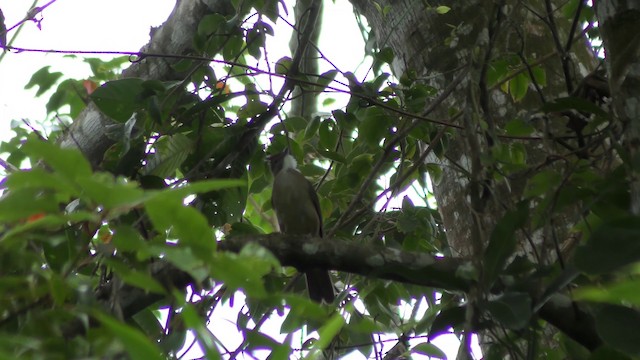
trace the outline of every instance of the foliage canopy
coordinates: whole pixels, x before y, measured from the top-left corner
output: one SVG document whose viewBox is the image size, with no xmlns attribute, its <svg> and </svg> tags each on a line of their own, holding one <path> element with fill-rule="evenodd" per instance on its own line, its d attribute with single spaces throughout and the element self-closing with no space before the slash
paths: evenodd
<svg viewBox="0 0 640 360">
<path fill-rule="evenodd" d="M 570 358 L 630 357 L 640 355 L 640 328 L 638 272 L 640 221 L 631 211 L 630 180 L 635 165 L 622 140 L 620 120 L 601 100 L 572 94 L 547 101 L 536 109 L 548 121 L 589 120 L 579 126 L 567 124 L 569 135 L 555 137 L 525 115 L 491 127 L 483 117 L 445 102 L 465 79 L 465 71 L 446 87 L 438 89 L 410 70 L 395 80 L 388 72 L 396 57 L 390 47 L 369 46 L 372 66 L 364 80 L 337 67 L 318 74 L 304 71 L 319 4 L 311 1 L 294 29 L 299 42 L 291 57 L 270 60 L 268 43 L 286 5 L 276 0 L 231 1 L 215 11 L 204 4 L 186 54 L 140 53 L 136 59 L 125 56 L 108 61 L 86 58 L 94 74 L 88 79 L 70 79 L 46 66 L 34 74 L 26 88 L 38 87 L 37 95 L 51 93 L 46 111 L 64 122 L 94 112 L 111 119 L 101 130 L 110 144 L 97 161 L 76 149 L 59 147 L 62 139 L 74 136 L 74 127 L 50 126 L 47 135 L 17 125 L 14 138 L 0 145 L 7 171 L 0 213 L 0 358 L 108 358 L 126 356 L 138 359 L 179 358 L 193 340 L 209 360 L 267 351 L 273 360 L 316 355 L 328 347 L 338 354 L 357 351 L 368 357 L 382 356 L 379 334 L 396 334 L 396 358 L 416 353 L 443 359 L 444 353 L 430 341 L 444 333 L 465 334 L 462 351 L 469 351 L 468 335 L 485 330 L 502 340 L 485 348 L 487 358 L 525 357 L 519 344 L 524 342 L 535 357 Z M 498 217 L 476 257 L 460 257 L 450 248 L 439 212 L 434 208 L 430 182 L 439 183 L 444 169 L 431 156 L 443 159 L 468 124 L 459 119 L 474 118 L 478 135 L 490 134 L 494 142 L 489 152 L 474 155 L 495 183 L 505 184 L 524 173 L 527 180 L 521 196 Z M 275 221 L 270 202 L 270 176 L 265 157 L 286 147 L 297 158 L 301 172 L 316 184 L 328 235 L 326 239 L 294 239 L 273 233 Z M 490 58 L 482 86 L 500 90 L 516 105 L 544 90 L 552 74 L 516 55 Z M 554 239 L 556 261 L 548 263 L 527 255 L 520 239 L 531 240 L 569 210 L 580 214 L 579 221 L 564 225 L 576 242 Z M 336 304 L 320 305 L 308 300 L 296 271 L 311 265 L 331 269 L 340 291 Z M 235 349 L 207 328 L 216 326 L 211 313 L 246 298 L 234 322 L 243 340 Z M 567 1 L 554 16 L 582 22 L 592 38 L 599 36 L 592 8 L 582 1 Z M 162 60 L 170 65 L 170 76 L 154 78 L 120 76 L 120 68 L 130 60 L 138 64 Z M 321 98 L 328 113 L 299 114 L 289 111 L 293 90 Z M 530 162 L 532 141 L 562 143 L 565 152 L 549 153 L 544 164 Z M 282 341 L 261 329 L 270 316 L 282 316 Z M 549 323 L 559 329 L 554 347 L 539 340 Z M 482 186 L 463 165 L 456 171 L 471 186 Z M 457 8 L 425 6 L 423 10 L 451 16 Z M 349 97 L 347 105 L 333 108 L 332 93 Z M 409 189 L 413 192 L 393 208 L 388 201 Z M 447 119 L 431 117 L 434 109 L 446 107 Z M 604 173 L 598 166 L 605 158 L 613 162 Z M 449 37 L 433 47 L 453 46 Z M 392 8 L 375 3 L 383 16 Z M 583 305 L 572 308 L 570 295 Z"/>
</svg>

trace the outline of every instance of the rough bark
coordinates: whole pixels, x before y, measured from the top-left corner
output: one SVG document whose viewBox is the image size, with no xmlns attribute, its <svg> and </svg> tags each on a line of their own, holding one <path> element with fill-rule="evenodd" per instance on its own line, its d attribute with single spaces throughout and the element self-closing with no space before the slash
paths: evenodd
<svg viewBox="0 0 640 360">
<path fill-rule="evenodd" d="M 309 91 L 304 91 L 298 86 L 292 93 L 291 109 L 288 114 L 291 116 L 301 116 L 309 120 L 316 114 L 318 105 L 317 102 L 317 94 Z M 319 41 L 322 25 L 322 16 L 319 16 L 312 34 L 309 41 L 312 46 L 308 46 L 303 54 L 300 66 L 300 71 L 304 74 L 319 74 L 319 54 L 316 47 Z M 301 35 L 300 30 L 306 26 L 307 20 L 309 13 L 310 0 L 296 1 L 294 8 L 294 12 L 296 20 L 296 28 L 292 34 L 289 45 L 292 54 L 295 53 L 299 45 L 299 39 Z M 322 14 L 323 10 L 322 2 L 319 2 L 320 8 L 319 12 Z"/>
<path fill-rule="evenodd" d="M 622 124 L 626 129 L 624 143 L 629 156 L 631 164 L 640 164 L 640 33 L 628 29 L 640 29 L 640 4 L 636 1 L 603 0 L 596 2 L 596 14 L 599 20 L 603 43 L 606 51 L 607 69 L 614 109 Z M 640 215 L 640 167 L 636 165 L 630 170 L 631 175 L 631 210 L 633 214 Z"/>
<path fill-rule="evenodd" d="M 538 138 L 522 141 L 527 153 L 527 165 L 544 164 L 548 157 L 566 150 L 554 137 L 566 135 L 567 129 L 551 127 L 533 116 L 545 102 L 573 93 L 579 81 L 595 68 L 596 62 L 585 39 L 579 35 L 579 30 L 573 33 L 574 42 L 569 41 L 573 22 L 557 14 L 558 1 L 507 2 L 481 1 L 438 3 L 451 6 L 451 11 L 441 15 L 422 1 L 379 1 L 381 8 L 390 7 L 383 13 L 363 0 L 353 0 L 354 7 L 367 19 L 377 39 L 378 48 L 390 47 L 396 55 L 391 68 L 397 78 L 412 71 L 426 84 L 442 90 L 464 68 L 469 70 L 468 75 L 434 117 L 445 122 L 451 108 L 462 112 L 457 124 L 464 129 L 452 131 L 452 137 L 444 157 L 429 156 L 428 161 L 440 165 L 443 171 L 442 180 L 434 185 L 434 192 L 445 227 L 448 241 L 453 255 L 472 259 L 480 269 L 485 248 L 496 223 L 521 200 L 530 173 L 525 172 L 499 179 L 492 176 L 492 163 L 484 161 L 498 144 L 521 140 L 498 136 L 495 130 L 510 120 L 520 118 L 536 126 Z M 543 91 L 537 91 L 541 85 L 533 84 L 524 98 L 517 102 L 497 86 L 487 87 L 486 71 L 490 61 L 508 55 L 517 57 L 529 66 L 540 65 L 547 75 Z M 553 239 L 571 239 L 569 229 L 581 217 L 578 209 L 570 209 L 559 219 L 547 219 L 542 228 L 519 238 L 520 252 L 539 265 L 551 264 L 558 258 Z M 468 299 L 478 301 L 490 295 L 481 289 Z"/>
<path fill-rule="evenodd" d="M 502 124 L 517 117 L 526 117 L 542 105 L 538 95 L 532 90 L 521 102 L 516 103 L 499 88 L 488 89 L 488 94 L 481 94 L 477 88 L 482 85 L 481 72 L 485 54 L 490 60 L 506 53 L 516 54 L 521 53 L 528 59 L 539 59 L 547 74 L 547 85 L 544 92 L 549 99 L 568 93 L 564 77 L 557 72 L 562 66 L 560 57 L 556 52 L 551 35 L 543 22 L 522 6 L 498 6 L 494 1 L 480 1 L 451 4 L 452 10 L 445 15 L 437 14 L 434 9 L 426 9 L 422 3 L 410 1 L 381 2 L 381 6 L 389 5 L 393 8 L 385 17 L 362 1 L 353 1 L 355 7 L 366 17 L 376 34 L 379 48 L 390 47 L 394 51 L 395 57 L 392 68 L 395 76 L 399 77 L 409 70 L 415 71 L 429 84 L 441 89 L 454 78 L 457 70 L 464 66 L 473 67 L 467 79 L 448 99 L 447 105 L 459 109 L 468 109 L 464 117 L 475 111 L 482 113 L 484 121 Z M 446 160 L 432 156 L 429 161 L 441 164 L 444 172 L 441 182 L 436 184 L 434 193 L 447 230 L 448 239 L 453 250 L 459 255 L 472 255 L 471 231 L 474 227 L 470 209 L 470 191 L 469 180 L 457 169 L 462 168 L 470 173 L 483 171 L 474 167 L 473 151 L 468 143 L 469 132 L 457 131 L 448 151 Z M 596 64 L 584 40 L 577 45 L 575 51 L 568 54 L 574 75 L 579 79 L 588 74 Z M 510 189 L 500 189 L 500 204 L 494 204 L 499 211 L 492 213 L 487 221 L 491 223 L 504 212 L 499 209 L 512 205 L 521 195 L 526 177 L 509 182 Z M 556 151 L 557 146 L 540 140 L 527 143 L 529 164 L 541 163 L 547 155 Z M 557 25 L 565 37 L 571 22 L 561 20 Z M 436 118 L 446 121 L 448 108 L 442 107 Z M 529 5 L 543 12 L 545 5 L 541 2 L 534 2 Z M 487 145 L 479 138 L 481 151 L 488 151 Z M 462 118 L 458 125 L 468 126 Z M 461 26 L 452 31 L 451 24 Z M 500 21 L 497 16 L 507 17 Z"/>
</svg>

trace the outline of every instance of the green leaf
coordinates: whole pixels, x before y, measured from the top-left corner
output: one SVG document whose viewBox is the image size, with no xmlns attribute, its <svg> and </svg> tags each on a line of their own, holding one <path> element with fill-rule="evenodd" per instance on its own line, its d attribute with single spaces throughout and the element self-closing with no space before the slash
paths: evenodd
<svg viewBox="0 0 640 360">
<path fill-rule="evenodd" d="M 79 94 L 85 95 L 85 91 L 80 81 L 72 79 L 66 79 L 60 83 L 54 93 L 50 97 L 45 107 L 48 113 L 54 112 L 56 111 L 61 112 L 61 108 L 68 105 L 71 110 L 66 114 L 73 118 L 78 115 L 80 111 L 86 107 L 85 101 Z"/>
<path fill-rule="evenodd" d="M 123 123 L 118 123 L 112 124 L 106 127 L 105 131 L 105 135 L 110 139 L 116 141 L 122 145 L 122 149 L 119 155 L 123 155 L 127 153 L 130 149 L 133 144 L 140 143 L 140 140 L 134 139 L 136 136 L 135 131 L 138 120 L 134 117 L 133 117 Z M 138 163 L 141 156 L 137 156 L 136 159 Z M 132 168 L 134 165 L 132 163 Z"/>
<path fill-rule="evenodd" d="M 633 309 L 627 307 L 610 305 L 606 305 L 596 313 L 595 320 L 595 324 L 596 330 L 604 342 L 616 349 L 635 357 L 640 356 L 640 313 Z"/>
<path fill-rule="evenodd" d="M 321 306 L 317 303 L 312 301 L 307 297 L 294 294 L 284 294 L 282 298 L 290 308 L 289 315 L 301 319 L 303 323 L 310 320 L 319 321 L 325 321 L 329 315 L 327 308 Z"/>
<path fill-rule="evenodd" d="M 243 179 L 216 179 L 212 180 L 200 181 L 193 183 L 191 183 L 186 186 L 171 189 L 166 191 L 171 193 L 174 196 L 183 199 L 187 196 L 202 193 L 239 187 L 247 187 L 247 182 Z"/>
<path fill-rule="evenodd" d="M 446 354 L 439 348 L 432 343 L 428 342 L 423 342 L 416 345 L 411 348 L 411 352 L 419 354 L 428 356 L 431 358 L 443 359 L 447 359 Z"/>
<path fill-rule="evenodd" d="M 629 216 L 622 218 L 603 222 L 600 226 L 595 229 L 585 244 L 579 247 L 576 251 L 574 259 L 576 266 L 581 270 L 590 274 L 600 274 L 610 272 L 624 266 L 640 260 L 640 218 L 633 216 Z"/>
<path fill-rule="evenodd" d="M 79 250 L 78 248 L 80 244 L 76 243 L 77 239 L 69 239 L 68 237 L 61 235 L 53 235 L 41 243 L 43 255 L 46 257 L 48 267 L 49 267 L 56 272 L 62 273 L 68 264 L 77 257 Z"/>
<path fill-rule="evenodd" d="M 602 302 L 606 302 L 614 304 L 626 304 L 640 306 L 640 279 L 630 279 L 625 279 L 613 284 L 577 288 L 574 293 L 574 299 Z"/>
<path fill-rule="evenodd" d="M 109 210 L 119 208 L 131 208 L 140 204 L 145 200 L 152 196 L 151 193 L 145 193 L 139 188 L 137 183 L 128 181 L 123 178 L 114 179 L 111 174 L 102 173 L 98 173 L 93 176 L 76 180 L 82 190 L 82 198 L 94 203 L 98 204 Z"/>
<path fill-rule="evenodd" d="M 363 177 L 370 173 L 373 166 L 373 155 L 370 153 L 364 153 L 356 156 L 348 162 L 349 168 L 349 174 L 357 174 Z"/>
<path fill-rule="evenodd" d="M 165 353 L 176 353 L 185 348 L 185 345 L 189 332 L 181 330 L 176 330 L 172 329 L 167 335 L 162 334 L 156 337 L 160 339 L 159 345 Z M 211 359 L 209 356 L 207 359 Z"/>
<path fill-rule="evenodd" d="M 94 312 L 93 316 L 97 318 L 112 334 L 116 338 L 120 341 L 132 359 L 162 360 L 161 350 L 144 335 L 138 330 L 130 326 L 120 322 L 109 316 L 99 312 Z"/>
<path fill-rule="evenodd" d="M 226 41 L 222 49 L 222 53 L 224 60 L 236 62 L 242 64 L 246 64 L 246 60 L 244 54 L 245 43 L 244 38 L 238 27 L 231 30 L 235 34 L 230 36 L 227 35 L 224 37 Z M 245 85 L 252 83 L 252 78 L 246 76 L 246 72 L 237 66 L 230 69 L 230 73 L 238 76 L 236 79 Z"/>
<path fill-rule="evenodd" d="M 390 64 L 393 62 L 394 56 L 393 50 L 389 47 L 386 47 L 382 49 L 375 55 L 377 59 L 384 62 L 388 64 Z"/>
<path fill-rule="evenodd" d="M 123 225 L 115 228 L 113 236 L 112 241 L 115 247 L 120 251 L 132 251 L 130 252 L 138 251 L 146 247 L 146 242 L 142 238 L 140 234 L 131 226 Z"/>
<path fill-rule="evenodd" d="M 286 75 L 291 67 L 292 65 L 292 61 L 291 57 L 286 56 L 281 58 L 276 62 L 275 67 L 275 72 L 278 74 L 282 75 Z"/>
<path fill-rule="evenodd" d="M 346 113 L 342 110 L 333 110 L 332 113 L 333 117 L 340 128 L 350 133 L 357 125 L 358 121 L 355 115 L 352 112 Z"/>
<path fill-rule="evenodd" d="M 284 2 L 275 0 L 268 0 L 264 1 L 262 6 L 257 8 L 261 14 L 265 15 L 270 20 L 274 23 L 278 20 L 279 12 L 279 5 L 281 5 L 286 13 L 288 13 Z"/>
<path fill-rule="evenodd" d="M 202 260 L 203 256 L 194 252 L 192 248 L 163 244 L 164 245 L 156 246 L 152 245 L 148 247 L 149 253 L 156 256 L 160 256 L 165 260 L 172 264 L 181 270 L 188 273 L 197 282 L 202 282 L 210 276 L 207 263 L 208 265 L 211 260 L 210 256 L 208 259 Z"/>
<path fill-rule="evenodd" d="M 562 175 L 554 170 L 549 169 L 541 171 L 532 177 L 527 181 L 527 185 L 524 194 L 524 198 L 529 198 L 546 195 L 556 190 L 562 180 Z"/>
<path fill-rule="evenodd" d="M 262 229 L 246 221 L 242 222 L 235 222 L 231 224 L 231 233 L 234 235 L 260 235 L 266 233 Z"/>
<path fill-rule="evenodd" d="M 166 292 L 165 288 L 155 279 L 139 269 L 134 269 L 129 266 L 114 259 L 105 258 L 103 261 L 126 283 L 128 284 L 152 293 L 165 294 Z"/>
<path fill-rule="evenodd" d="M 515 136 L 527 136 L 532 134 L 536 129 L 527 122 L 521 119 L 517 118 L 506 123 L 504 129 L 506 135 Z"/>
<path fill-rule="evenodd" d="M 227 286 L 233 289 L 240 289 L 252 298 L 261 298 L 266 297 L 267 293 L 264 287 L 263 276 L 272 271 L 274 262 L 270 259 L 262 259 L 254 256 L 238 255 L 230 253 L 221 253 L 219 252 L 214 254 L 210 273 L 212 278 L 221 281 Z"/>
<path fill-rule="evenodd" d="M 63 75 L 61 72 L 49 72 L 50 66 L 45 66 L 34 73 L 29 81 L 25 87 L 25 89 L 30 89 L 37 85 L 38 89 L 36 93 L 36 97 L 40 96 L 51 88 Z"/>
<path fill-rule="evenodd" d="M 247 350 L 251 351 L 268 349 L 271 353 L 275 347 L 276 348 L 282 345 L 279 343 L 269 335 L 262 333 L 258 331 L 248 331 L 246 335 Z"/>
<path fill-rule="evenodd" d="M 432 182 L 437 185 L 440 183 L 443 177 L 443 171 L 441 166 L 437 164 L 434 163 L 430 163 L 426 165 L 426 169 Z"/>
<path fill-rule="evenodd" d="M 483 274 L 485 283 L 489 285 L 496 279 L 509 258 L 515 250 L 516 242 L 516 230 L 524 225 L 527 219 L 529 211 L 529 204 L 526 200 L 518 204 L 516 209 L 508 212 L 504 216 L 496 225 L 492 233 L 484 255 L 484 270 Z"/>
<path fill-rule="evenodd" d="M 591 352 L 591 354 L 588 358 L 588 360 L 613 360 L 611 359 L 620 360 L 632 360 L 632 358 L 608 346 L 599 346 L 595 351 Z M 633 359 L 637 359 L 635 356 Z"/>
<path fill-rule="evenodd" d="M 9 189 L 14 190 L 25 188 L 44 189 L 48 189 L 71 195 L 75 195 L 79 189 L 75 188 L 71 182 L 55 173 L 51 173 L 41 168 L 34 168 L 11 173 L 10 173 L 6 180 L 6 184 Z"/>
<path fill-rule="evenodd" d="M 137 78 L 124 78 L 126 79 L 114 80 L 106 83 L 99 87 L 91 94 L 91 98 L 99 109 L 106 115 L 120 122 L 126 122 L 132 115 L 132 114 L 143 106 L 144 102 L 140 95 L 143 93 L 143 86 L 144 80 Z"/>
<path fill-rule="evenodd" d="M 385 47 L 379 51 L 374 54 L 374 61 L 373 68 L 375 73 L 378 73 L 383 64 L 390 64 L 393 62 L 394 56 L 393 50 L 389 47 Z"/>
<path fill-rule="evenodd" d="M 325 98 L 322 102 L 322 106 L 327 107 L 328 107 L 336 102 L 335 98 L 328 97 L 330 98 Z"/>
<path fill-rule="evenodd" d="M 318 149 L 318 153 L 324 157 L 333 161 L 334 161 L 345 164 L 347 163 L 347 159 L 339 153 L 332 151 L 320 149 Z"/>
<path fill-rule="evenodd" d="M 367 316 L 362 315 L 360 316 L 355 316 L 351 318 L 348 324 L 346 324 L 345 329 L 353 333 L 358 333 L 363 334 L 366 336 L 370 336 L 372 332 L 377 332 L 384 331 L 383 326 L 372 318 Z"/>
<path fill-rule="evenodd" d="M 248 259 L 248 262 L 255 261 L 259 265 L 256 269 L 256 271 L 263 274 L 263 275 L 269 273 L 273 268 L 277 268 L 281 266 L 277 258 L 267 249 L 263 247 L 256 243 L 249 243 L 243 247 L 239 254 L 240 256 Z"/>
<path fill-rule="evenodd" d="M 530 83 L 529 77 L 525 73 L 521 73 L 512 78 L 509 82 L 509 92 L 512 98 L 516 102 L 522 100 L 527 93 L 528 87 Z"/>
<path fill-rule="evenodd" d="M 58 274 L 53 273 L 49 282 L 51 296 L 57 306 L 64 306 L 64 302 L 73 294 L 73 290 L 68 286 L 63 277 Z"/>
<path fill-rule="evenodd" d="M 164 334 L 164 330 L 161 323 L 160 324 L 160 319 L 156 316 L 155 311 L 150 307 L 148 307 L 132 316 L 133 319 L 139 326 L 149 337 L 160 338 Z"/>
<path fill-rule="evenodd" d="M 40 190 L 36 189 L 20 189 L 15 191 L 11 191 L 0 199 L 0 218 L 5 222 L 9 222 L 21 220 L 27 220 L 30 215 L 50 214 L 54 214 L 59 212 L 59 205 L 55 198 L 49 193 L 44 193 Z M 2 234 L 6 236 L 9 234 Z M 11 229 L 15 231 L 17 229 Z"/>
<path fill-rule="evenodd" d="M 560 333 L 553 337 L 557 340 L 558 347 L 554 346 L 555 350 L 555 356 L 550 353 L 545 353 L 545 359 L 552 360 L 571 359 L 594 360 L 591 355 L 592 353 L 585 347 L 579 343 L 569 337 L 564 333 Z M 615 358 L 610 358 L 612 359 L 623 360 L 617 357 Z M 598 347 L 600 348 L 604 346 Z"/>
<path fill-rule="evenodd" d="M 243 213 L 247 204 L 247 187 L 243 187 L 205 194 L 202 198 L 203 200 L 197 204 L 201 206 L 199 210 L 202 212 L 213 226 L 222 226 L 229 223 L 241 221 Z"/>
<path fill-rule="evenodd" d="M 287 333 L 290 334 L 301 328 L 305 325 L 305 321 L 298 316 L 299 315 L 294 315 L 289 312 L 286 316 L 281 325 L 279 330 L 281 334 Z M 239 320 L 237 324 L 240 324 Z"/>
<path fill-rule="evenodd" d="M 466 306 L 455 306 L 455 307 L 443 309 L 436 317 L 433 321 L 430 328 L 429 333 L 429 339 L 433 339 L 442 334 L 447 333 L 450 328 L 456 329 L 457 328 L 464 324 L 465 320 Z"/>
<path fill-rule="evenodd" d="M 530 296 L 525 293 L 517 293 L 506 293 L 497 299 L 489 302 L 486 304 L 486 308 L 493 317 L 507 328 L 516 330 L 524 328 L 528 324 L 532 314 L 532 302 Z"/>
<path fill-rule="evenodd" d="M 271 130 L 272 133 L 277 134 L 285 128 L 290 132 L 296 132 L 301 131 L 306 129 L 310 121 L 303 117 L 299 116 L 290 116 L 285 119 L 283 123 L 274 125 L 274 126 Z"/>
<path fill-rule="evenodd" d="M 214 252 L 216 247 L 216 241 L 213 232 L 202 213 L 191 207 L 183 205 L 182 199 L 169 192 L 163 192 L 145 202 L 145 208 L 150 218 L 158 230 L 171 230 L 173 236 L 176 236 L 180 245 L 191 247 L 197 255 L 203 259 L 210 259 Z"/>
<path fill-rule="evenodd" d="M 539 66 L 532 68 L 532 71 L 533 77 L 536 82 L 540 87 L 544 87 L 547 85 L 547 81 L 546 72 L 543 67 Z"/>
<path fill-rule="evenodd" d="M 324 149 L 332 151 L 334 150 L 338 142 L 339 131 L 334 120 L 332 119 L 325 119 L 320 123 L 319 134 L 320 137 L 319 141 L 319 145 L 323 147 Z"/>
<path fill-rule="evenodd" d="M 547 102 L 541 109 L 547 113 L 554 112 L 561 112 L 571 110 L 590 113 L 606 118 L 610 117 L 604 110 L 594 103 L 583 98 L 575 97 L 565 97 L 563 98 L 558 98 L 551 102 Z"/>
<path fill-rule="evenodd" d="M 328 85 L 333 81 L 338 73 L 338 71 L 336 70 L 329 70 L 318 77 L 317 83 L 320 87 L 320 89 L 316 89 L 321 92 L 325 90 Z"/>
<path fill-rule="evenodd" d="M 24 216 L 19 217 L 21 214 L 17 211 L 11 211 L 12 207 L 7 205 L 10 214 L 16 216 L 15 220 L 28 220 L 27 222 L 12 226 L 10 230 L 3 233 L 0 243 L 21 234 L 34 233 L 34 229 L 42 229 L 49 230 L 53 228 L 59 228 L 63 226 L 68 226 L 69 223 L 91 222 L 95 223 L 100 221 L 99 217 L 95 214 L 91 212 L 76 212 L 65 215 L 47 215 L 34 221 L 27 218 L 28 215 L 35 215 L 39 216 L 48 212 L 44 211 L 36 211 Z M 14 219 L 3 213 L 5 204 L 0 201 L 0 217 L 5 221 L 10 221 Z M 50 201 L 45 201 L 58 211 L 57 204 Z M 18 207 L 13 207 L 14 210 L 21 209 Z"/>
<path fill-rule="evenodd" d="M 390 118 L 382 108 L 371 106 L 357 112 L 357 116 L 361 122 L 358 128 L 358 137 L 363 139 L 366 144 L 373 148 L 379 147 L 379 144 L 384 137 L 389 133 L 389 127 L 391 126 L 391 122 Z"/>
<path fill-rule="evenodd" d="M 308 140 L 315 136 L 320 126 L 321 118 L 320 116 L 314 116 L 308 123 L 305 129 L 304 136 L 304 140 Z"/>
<path fill-rule="evenodd" d="M 215 13 L 213 14 L 209 14 L 204 16 L 200 21 L 198 25 L 197 31 L 199 35 L 208 36 L 216 33 L 220 26 L 225 24 L 224 16 L 220 14 Z"/>
<path fill-rule="evenodd" d="M 442 5 L 437 7 L 436 8 L 436 12 L 439 14 L 444 14 L 448 13 L 451 9 L 451 8 L 447 6 Z"/>
<path fill-rule="evenodd" d="M 73 180 L 82 177 L 92 175 L 91 167 L 78 149 L 64 149 L 47 141 L 31 140 L 25 143 L 22 149 L 28 156 L 35 160 L 42 160 L 54 170 L 68 179 Z"/>
<path fill-rule="evenodd" d="M 170 136 L 161 136 L 153 146 L 155 152 L 148 157 L 147 162 L 144 166 L 143 171 L 143 175 L 153 175 L 162 178 L 173 176 L 192 151 L 193 147 L 192 141 L 188 137 L 183 134 L 178 133 Z"/>
<path fill-rule="evenodd" d="M 509 71 L 509 65 L 507 61 L 503 59 L 498 60 L 494 60 L 488 68 L 487 75 L 486 74 L 487 80 L 487 85 L 492 88 L 495 85 L 500 81 L 501 81 L 508 75 Z"/>
<path fill-rule="evenodd" d="M 314 359 L 318 356 L 320 351 L 327 348 L 345 324 L 345 321 L 342 314 L 336 312 L 325 324 L 325 325 L 318 329 L 319 337 L 318 341 L 314 345 L 313 349 L 305 359 Z"/>
<path fill-rule="evenodd" d="M 378 12 L 379 13 L 382 15 L 383 14 L 383 10 L 381 6 L 377 1 L 373 1 L 373 4 Z"/>
<path fill-rule="evenodd" d="M 83 61 L 89 65 L 93 74 L 96 79 L 105 81 L 112 79 L 117 76 L 117 72 L 121 69 L 124 64 L 128 64 L 130 60 L 130 56 L 126 55 L 106 60 L 101 59 L 97 58 L 84 58 Z"/>
<path fill-rule="evenodd" d="M 246 38 L 247 50 L 249 54 L 258 60 L 262 57 L 262 48 L 264 48 L 266 37 L 263 29 L 260 25 L 259 21 L 254 27 L 248 30 L 246 34 Z"/>
<path fill-rule="evenodd" d="M 237 114 L 240 119 L 248 119 L 265 112 L 268 108 L 267 103 L 259 100 L 249 99 L 246 105 L 242 106 L 238 111 Z"/>
<path fill-rule="evenodd" d="M 566 2 L 564 6 L 562 6 L 562 13 L 565 18 L 569 20 L 571 20 L 575 17 L 578 6 L 578 3 L 582 2 L 581 1 L 581 0 L 571 0 Z"/>
<path fill-rule="evenodd" d="M 527 155 L 526 148 L 521 142 L 515 142 L 510 145 L 509 149 L 511 165 L 520 166 L 523 168 L 525 168 Z M 514 169 L 517 167 L 513 167 Z"/>
</svg>

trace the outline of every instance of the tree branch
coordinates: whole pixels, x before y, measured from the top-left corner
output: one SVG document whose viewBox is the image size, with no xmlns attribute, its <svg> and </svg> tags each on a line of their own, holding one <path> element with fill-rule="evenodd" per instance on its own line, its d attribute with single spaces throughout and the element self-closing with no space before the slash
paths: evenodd
<svg viewBox="0 0 640 360">
<path fill-rule="evenodd" d="M 295 267 L 301 270 L 311 267 L 318 267 L 376 278 L 441 289 L 447 291 L 468 291 L 472 281 L 458 275 L 468 262 L 462 259 L 438 257 L 426 253 L 408 252 L 390 248 L 360 244 L 340 239 L 302 237 L 275 233 L 266 235 L 250 235 L 232 236 L 219 243 L 218 250 L 223 251 L 240 252 L 248 243 L 256 243 L 271 251 L 280 261 L 282 265 Z M 573 306 L 571 299 L 558 293 L 543 305 L 538 313 L 541 318 L 556 327 L 574 340 L 592 351 L 601 345 L 601 341 L 595 330 L 594 320 L 591 314 Z M 124 318 L 129 318 L 147 307 L 157 303 L 166 297 L 161 294 L 151 293 L 139 288 L 125 284 L 117 290 L 117 302 Z M 167 289 L 183 289 L 194 282 L 190 275 L 165 262 L 155 262 L 152 266 L 151 275 Z M 85 329 L 84 323 L 79 321 L 69 324 L 63 334 L 68 338 L 84 333 Z M 109 308 L 111 288 L 99 288 L 96 297 L 103 303 L 105 308 Z"/>
<path fill-rule="evenodd" d="M 435 287 L 451 291 L 463 291 L 469 288 L 471 281 L 455 275 L 461 267 L 467 265 L 466 261 L 459 259 L 437 257 L 427 253 L 409 252 L 386 247 L 381 247 L 337 239 L 302 237 L 276 233 L 265 235 L 252 235 L 232 236 L 219 244 L 219 249 L 235 252 L 239 252 L 245 245 L 255 242 L 271 251 L 280 261 L 282 265 L 295 267 L 301 270 L 308 268 L 321 268 L 359 274 L 365 276 L 430 287 Z"/>
<path fill-rule="evenodd" d="M 302 270 L 311 267 L 317 267 L 358 274 L 364 276 L 441 289 L 447 291 L 469 291 L 472 281 L 458 275 L 470 262 L 463 259 L 438 257 L 425 253 L 410 252 L 384 247 L 380 247 L 336 239 L 304 237 L 275 233 L 266 235 L 252 235 L 232 236 L 219 244 L 219 250 L 238 252 L 248 243 L 255 242 L 271 251 L 280 261 L 282 265 L 295 267 Z M 594 320 L 591 314 L 573 306 L 572 300 L 562 294 L 555 294 L 537 313 L 541 318 L 551 324 L 588 349 L 593 350 L 601 345 L 601 341 L 595 329 Z M 538 289 L 537 285 L 531 285 L 530 294 L 536 294 Z"/>
</svg>

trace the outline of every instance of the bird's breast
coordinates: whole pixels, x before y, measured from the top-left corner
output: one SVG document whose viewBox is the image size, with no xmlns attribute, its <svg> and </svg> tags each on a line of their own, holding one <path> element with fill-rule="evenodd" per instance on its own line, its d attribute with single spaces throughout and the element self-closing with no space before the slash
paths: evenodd
<svg viewBox="0 0 640 360">
<path fill-rule="evenodd" d="M 318 235 L 320 231 L 319 226 L 320 226 L 319 215 L 316 210 L 310 192 L 314 190 L 308 180 L 300 173 L 292 169 L 288 169 L 280 172 L 275 178 L 273 187 L 272 198 L 272 204 L 277 216 L 281 232 L 289 234 L 299 234 Z"/>
</svg>

